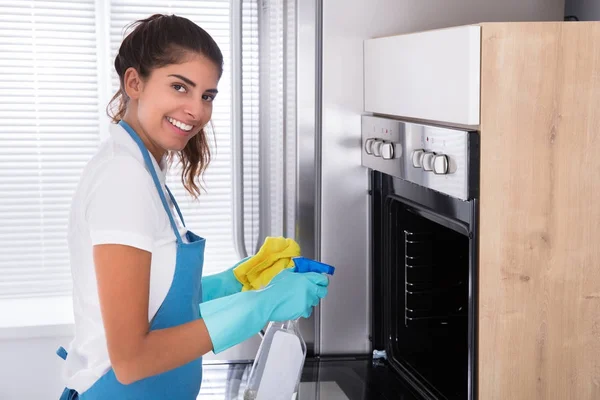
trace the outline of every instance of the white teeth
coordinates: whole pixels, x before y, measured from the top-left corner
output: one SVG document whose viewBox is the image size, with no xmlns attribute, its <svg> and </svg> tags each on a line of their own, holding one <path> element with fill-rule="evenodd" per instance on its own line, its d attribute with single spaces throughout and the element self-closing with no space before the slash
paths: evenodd
<svg viewBox="0 0 600 400">
<path fill-rule="evenodd" d="M 167 119 L 170 123 L 179 128 L 185 131 L 190 131 L 193 127 L 193 125 L 189 125 L 182 122 L 174 119 L 170 117 L 167 117 Z"/>
</svg>

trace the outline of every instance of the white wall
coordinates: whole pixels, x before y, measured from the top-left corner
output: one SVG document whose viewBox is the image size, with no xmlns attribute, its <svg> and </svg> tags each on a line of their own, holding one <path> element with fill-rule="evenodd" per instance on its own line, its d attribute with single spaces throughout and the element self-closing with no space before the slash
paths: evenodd
<svg viewBox="0 0 600 400">
<path fill-rule="evenodd" d="M 60 378 L 60 368 L 62 360 L 55 353 L 56 349 L 62 345 L 66 346 L 71 339 L 67 336 L 54 336 L 50 337 L 19 339 L 0 339 L 0 400 L 34 400 L 51 399 L 58 400 L 64 386 Z"/>
<path fill-rule="evenodd" d="M 600 20 L 600 0 L 566 0 L 565 9 L 565 15 L 573 15 L 577 16 L 579 20 L 584 21 L 596 21 Z"/>
</svg>

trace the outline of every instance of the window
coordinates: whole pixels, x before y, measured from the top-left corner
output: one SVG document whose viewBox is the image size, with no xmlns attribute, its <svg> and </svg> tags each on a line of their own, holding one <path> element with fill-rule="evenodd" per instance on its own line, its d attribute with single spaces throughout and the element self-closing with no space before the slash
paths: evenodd
<svg viewBox="0 0 600 400">
<path fill-rule="evenodd" d="M 206 190 L 197 202 L 191 200 L 182 187 L 178 168 L 171 171 L 168 182 L 182 209 L 188 227 L 207 239 L 204 273 L 209 274 L 227 268 L 238 260 L 232 240 L 232 211 L 231 120 L 230 101 L 231 95 L 230 0 L 194 1 L 118 0 L 24 1 L 0 3 L 0 290 L 0 299 L 64 296 L 70 295 L 71 289 L 67 241 L 67 224 L 70 201 L 82 169 L 104 137 L 109 121 L 105 111 L 106 105 L 118 87 L 113 61 L 127 24 L 155 13 L 172 13 L 190 18 L 209 32 L 218 43 L 225 57 L 225 67 L 213 113 L 214 135 L 217 147 L 203 181 Z M 246 242 L 256 244 L 258 229 L 258 14 L 256 2 L 243 0 L 243 38 L 242 55 L 244 106 L 244 181 Z"/>
<path fill-rule="evenodd" d="M 0 298 L 43 296 L 66 293 L 70 291 L 66 226 L 70 198 L 81 170 L 98 145 L 99 121 L 99 109 L 94 0 L 75 2 L 50 2 L 22 1 L 0 6 L 0 185 Z"/>
</svg>

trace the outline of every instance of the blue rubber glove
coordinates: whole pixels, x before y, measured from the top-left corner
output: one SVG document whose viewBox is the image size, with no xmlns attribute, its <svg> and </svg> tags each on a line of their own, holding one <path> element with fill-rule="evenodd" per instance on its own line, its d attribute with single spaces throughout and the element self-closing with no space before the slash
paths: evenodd
<svg viewBox="0 0 600 400">
<path fill-rule="evenodd" d="M 270 321 L 283 321 L 292 320 L 302 317 L 309 317 L 314 306 L 327 295 L 328 278 L 323 274 L 311 272 L 307 273 L 295 273 L 289 270 L 284 270 L 277 275 L 266 288 L 261 290 L 242 292 L 200 304 L 200 312 L 205 323 L 212 341 L 214 354 L 218 353 L 240 343 L 256 334 Z"/>
<path fill-rule="evenodd" d="M 227 296 L 240 292 L 242 288 L 242 284 L 238 281 L 232 270 L 245 261 L 250 257 L 246 257 L 238 262 L 232 267 L 222 272 L 215 274 L 202 277 L 202 302 L 205 302 Z"/>
</svg>

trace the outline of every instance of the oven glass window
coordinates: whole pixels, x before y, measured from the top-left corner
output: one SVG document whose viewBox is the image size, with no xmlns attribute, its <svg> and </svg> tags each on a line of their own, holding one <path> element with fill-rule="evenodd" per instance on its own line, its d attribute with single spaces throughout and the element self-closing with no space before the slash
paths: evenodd
<svg viewBox="0 0 600 400">
<path fill-rule="evenodd" d="M 436 216 L 406 205 L 393 195 L 385 200 L 382 216 L 383 237 L 384 289 L 387 293 L 386 313 L 392 363 L 398 368 L 422 382 L 431 392 L 449 399 L 467 399 L 468 359 L 469 251 L 469 238 L 458 229 L 451 229 L 449 224 L 435 222 Z"/>
</svg>

